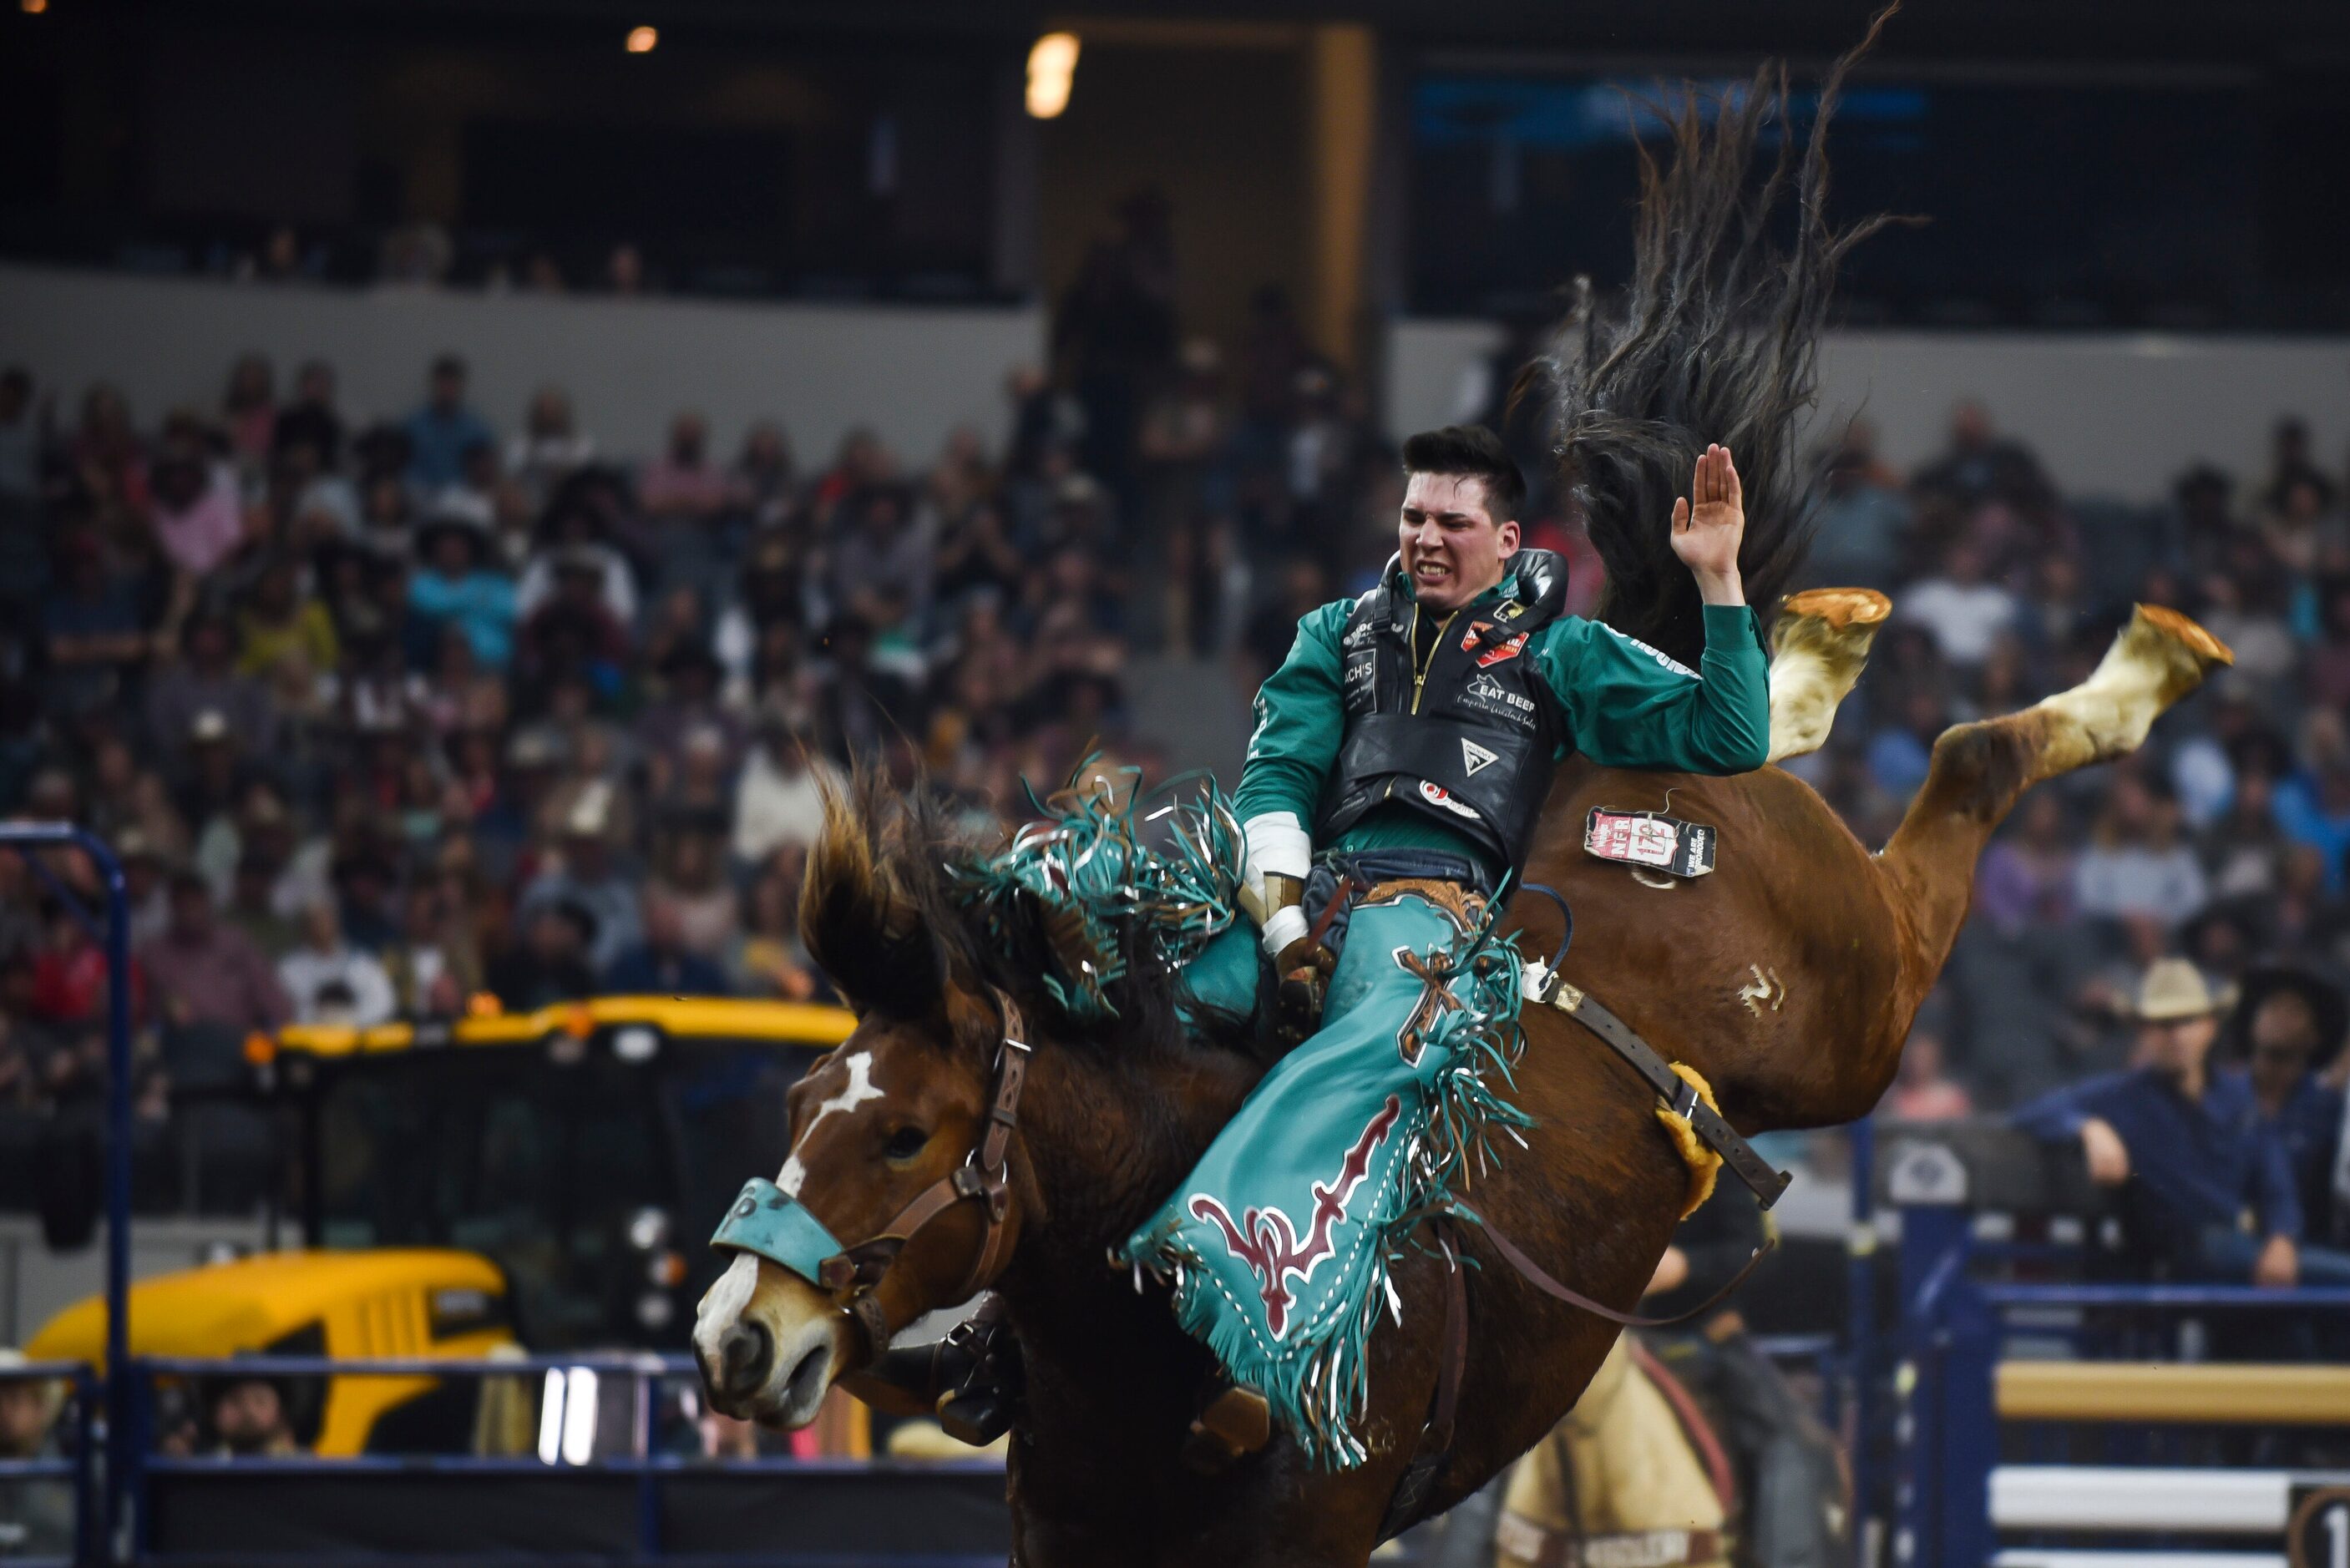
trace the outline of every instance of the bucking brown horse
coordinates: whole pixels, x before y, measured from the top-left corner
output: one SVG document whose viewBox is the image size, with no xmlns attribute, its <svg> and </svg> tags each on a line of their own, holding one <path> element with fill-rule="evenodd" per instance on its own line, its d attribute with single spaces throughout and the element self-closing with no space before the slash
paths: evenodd
<svg viewBox="0 0 2350 1568">
<path fill-rule="evenodd" d="M 1045 992 L 1032 959 L 966 911 L 945 864 L 965 854 L 926 805 L 867 791 L 834 801 L 806 884 L 804 939 L 860 1015 L 855 1033 L 790 1093 L 792 1157 L 776 1181 L 844 1242 L 914 1231 L 863 1293 L 847 1272 L 827 1287 L 743 1253 L 703 1301 L 695 1345 L 715 1405 L 780 1426 L 808 1421 L 830 1386 L 855 1378 L 873 1340 L 988 1285 L 998 1292 L 1025 1358 L 1025 1407 L 1009 1452 L 1014 1562 L 1030 1568 L 1355 1568 L 1367 1561 L 1430 1409 L 1448 1290 L 1440 1260 L 1410 1252 L 1395 1270 L 1402 1313 L 1372 1332 L 1362 1466 L 1317 1470 L 1283 1437 L 1217 1476 L 1198 1476 L 1178 1461 L 1188 1428 L 1216 1382 L 1209 1354 L 1177 1328 L 1165 1290 L 1114 1267 L 1105 1256 L 1175 1189 L 1267 1065 L 1244 1042 L 1195 1038 L 1177 1020 L 1172 977 L 1136 963 L 1109 1027 L 1076 1028 Z M 1608 771 L 1572 759 L 1558 771 L 1524 877 L 1566 895 L 1577 931 L 1563 971 L 1664 1053 L 1700 1070 L 1741 1132 L 1830 1126 L 1866 1114 L 1894 1077 L 1902 1040 L 1959 932 L 1979 851 L 2026 786 L 2129 749 L 2227 650 L 2183 616 L 2141 607 L 2090 679 L 2022 712 L 1953 728 L 1937 741 L 1929 776 L 1888 845 L 1872 855 L 1805 783 L 1774 767 L 1728 779 Z M 1742 187 L 1774 81 L 1765 78 L 1743 106 L 1682 117 L 1673 168 L 1650 176 L 1637 279 L 1617 317 L 1575 319 L 1541 366 L 1558 452 L 1609 573 L 1608 622 L 1693 662 L 1694 593 L 1680 597 L 1662 538 L 1673 482 L 1708 439 L 1728 439 L 1749 479 L 1748 587 L 1764 604 L 1800 556 L 1794 419 L 1810 396 L 1809 351 L 1835 261 L 1857 233 L 1825 228 L 1820 137 L 1757 192 Z M 1679 1219 L 1689 1172 L 1655 1120 L 1655 1092 L 1575 1021 L 1531 1006 L 1513 1099 L 1536 1124 L 1472 1187 L 1474 1207 L 1556 1278 L 1620 1310 L 1637 1303 Z M 1561 1418 L 1618 1331 L 1534 1289 L 1467 1224 L 1469 1347 L 1452 1457 L 1420 1513 L 1437 1512 L 1487 1480 Z M 1817 746 L 1887 609 L 1879 595 L 1828 590 L 1792 598 L 1774 627 L 1773 759 Z M 1580 833 L 1593 806 L 1656 809 L 1719 828 L 1716 871 L 1670 882 L 1585 855 Z M 1511 909 L 1522 951 L 1547 955 L 1562 936 L 1555 908 L 1530 897 Z M 1804 215 L 1794 254 L 1776 255 L 1758 218 L 1793 183 Z M 1012 1054 L 1024 1070 L 1014 1131 L 990 1120 Z M 971 1175 L 988 1148 L 1004 1174 L 999 1199 Z"/>
</svg>

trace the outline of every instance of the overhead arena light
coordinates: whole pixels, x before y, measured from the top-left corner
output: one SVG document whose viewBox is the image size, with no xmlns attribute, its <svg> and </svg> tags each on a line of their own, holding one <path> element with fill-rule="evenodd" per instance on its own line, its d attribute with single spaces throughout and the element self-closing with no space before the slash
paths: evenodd
<svg viewBox="0 0 2350 1568">
<path fill-rule="evenodd" d="M 1031 49 L 1027 61 L 1025 107 L 1034 119 L 1047 119 L 1058 117 L 1067 106 L 1080 49 L 1079 39 L 1071 32 L 1054 32 L 1039 37 Z"/>
</svg>

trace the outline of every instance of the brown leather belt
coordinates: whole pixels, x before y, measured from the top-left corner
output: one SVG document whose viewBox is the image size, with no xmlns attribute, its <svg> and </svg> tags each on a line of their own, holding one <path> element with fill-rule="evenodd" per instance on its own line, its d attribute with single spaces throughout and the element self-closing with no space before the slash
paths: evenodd
<svg viewBox="0 0 2350 1568">
<path fill-rule="evenodd" d="M 1521 1514 L 1504 1509 L 1498 1517 L 1494 1540 L 1497 1553 L 1525 1568 L 1675 1568 L 1720 1561 L 1725 1556 L 1724 1532 L 1711 1529 L 1661 1529 L 1580 1535 L 1569 1530 L 1544 1527 Z"/>
</svg>

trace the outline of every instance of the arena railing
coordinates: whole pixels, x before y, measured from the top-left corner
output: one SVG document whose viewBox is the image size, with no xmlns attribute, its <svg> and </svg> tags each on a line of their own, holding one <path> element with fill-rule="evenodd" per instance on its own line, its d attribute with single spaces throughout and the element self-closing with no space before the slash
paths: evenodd
<svg viewBox="0 0 2350 1568">
<path fill-rule="evenodd" d="M 948 1462 L 785 1458 L 709 1459 L 669 1446 L 689 1429 L 662 1387 L 699 1386 L 690 1357 L 648 1354 L 571 1354 L 458 1359 L 242 1355 L 226 1358 L 139 1358 L 130 1363 L 141 1453 L 136 1482 L 137 1561 L 160 1564 L 352 1564 L 375 1562 L 542 1564 L 555 1562 L 767 1563 L 781 1568 L 951 1568 L 1003 1563 L 1010 1546 L 1003 1462 L 984 1456 Z M 285 1383 L 356 1376 L 501 1379 L 528 1416 L 522 1452 L 236 1457 L 156 1452 L 160 1387 L 249 1376 Z"/>
<path fill-rule="evenodd" d="M 108 1060 L 104 1170 L 107 1194 L 107 1366 L 120 1368 L 129 1359 L 130 1232 L 133 1127 L 128 893 L 123 868 L 110 848 L 97 836 L 71 823 L 0 822 L 0 848 L 14 848 L 70 915 L 100 943 L 106 959 Z M 129 1447 L 128 1386 L 123 1379 L 109 1379 L 104 1388 L 106 1454 L 103 1492 L 95 1521 L 84 1517 L 83 1558 L 96 1560 L 88 1530 L 94 1528 L 104 1535 L 109 1561 L 126 1561 L 133 1525 L 124 1513 L 125 1479 L 136 1467 L 139 1456 Z M 75 849 L 88 857 L 103 892 L 104 912 L 93 912 L 38 852 L 47 849 Z"/>
<path fill-rule="evenodd" d="M 65 1433 L 64 1451 L 48 1457 L 0 1459 L 0 1490 L 15 1500 L 14 1519 L 0 1511 L 0 1557 L 14 1568 L 64 1568 L 92 1560 L 91 1550 L 100 1538 L 96 1515 L 100 1504 L 95 1448 L 100 1426 L 98 1417 L 99 1382 L 89 1367 L 78 1362 L 28 1361 L 0 1367 L 0 1386 L 53 1382 L 66 1385 L 67 1394 L 48 1420 L 49 1433 Z M 50 1542 L 36 1517 L 40 1491 L 53 1489 L 67 1500 L 68 1540 Z"/>
<path fill-rule="evenodd" d="M 1928 1134 L 1896 1150 L 1886 1183 L 1899 1213 L 1898 1311 L 1891 1375 L 1897 1474 L 1888 1561 L 1898 1568 L 2340 1568 L 2350 1556 L 2350 1471 L 2329 1468 L 2340 1449 L 2311 1438 L 2350 1436 L 2350 1368 L 2316 1360 L 2350 1347 L 2350 1288 L 2265 1289 L 2237 1285 L 2055 1279 L 2076 1247 L 2016 1240 L 1978 1189 L 2002 1182 Z"/>
</svg>

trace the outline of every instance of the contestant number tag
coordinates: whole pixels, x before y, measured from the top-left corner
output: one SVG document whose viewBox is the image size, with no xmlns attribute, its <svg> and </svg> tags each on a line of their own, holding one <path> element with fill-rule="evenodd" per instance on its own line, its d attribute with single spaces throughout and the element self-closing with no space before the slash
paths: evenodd
<svg viewBox="0 0 2350 1568">
<path fill-rule="evenodd" d="M 1697 877 L 1713 870 L 1716 833 L 1712 826 L 1684 822 L 1655 813 L 1614 811 L 1595 807 L 1588 816 L 1584 847 L 1598 858 L 1646 867 L 1680 877 Z"/>
</svg>

